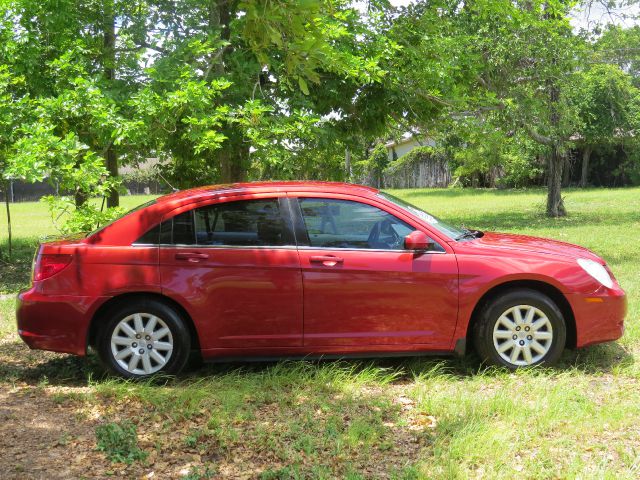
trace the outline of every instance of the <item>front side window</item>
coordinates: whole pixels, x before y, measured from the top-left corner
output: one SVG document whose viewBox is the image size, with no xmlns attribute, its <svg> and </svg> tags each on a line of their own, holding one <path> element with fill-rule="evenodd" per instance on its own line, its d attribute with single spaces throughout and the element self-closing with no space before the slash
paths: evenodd
<svg viewBox="0 0 640 480">
<path fill-rule="evenodd" d="M 404 246 L 404 237 L 415 229 L 410 225 L 387 212 L 371 205 L 353 201 L 321 198 L 300 198 L 299 203 L 308 238 L 308 242 L 311 247 L 324 248 L 368 249 L 401 250 Z"/>
<path fill-rule="evenodd" d="M 162 223 L 143 236 L 137 243 L 150 237 L 159 238 L 159 244 L 211 246 L 274 246 L 293 245 L 294 243 L 281 213 L 277 199 L 238 201 L 206 206 L 180 213 Z"/>
</svg>

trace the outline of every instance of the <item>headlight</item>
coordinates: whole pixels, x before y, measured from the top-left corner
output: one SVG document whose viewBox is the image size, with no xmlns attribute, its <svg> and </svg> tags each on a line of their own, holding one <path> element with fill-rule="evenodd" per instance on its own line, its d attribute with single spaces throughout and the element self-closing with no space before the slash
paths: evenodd
<svg viewBox="0 0 640 480">
<path fill-rule="evenodd" d="M 586 259 L 578 259 L 577 263 L 592 277 L 607 288 L 613 288 L 613 281 L 611 277 L 605 268 L 600 264 L 592 260 Z"/>
</svg>

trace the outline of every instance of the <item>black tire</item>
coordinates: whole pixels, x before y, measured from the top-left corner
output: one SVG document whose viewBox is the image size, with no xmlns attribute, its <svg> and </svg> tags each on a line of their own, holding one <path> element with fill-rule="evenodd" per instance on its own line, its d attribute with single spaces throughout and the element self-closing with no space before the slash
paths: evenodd
<svg viewBox="0 0 640 480">
<path fill-rule="evenodd" d="M 561 311 L 555 303 L 548 297 L 540 292 L 529 289 L 518 289 L 508 291 L 495 297 L 484 306 L 475 325 L 474 334 L 474 342 L 476 350 L 482 360 L 491 365 L 501 366 L 514 370 L 521 367 L 538 365 L 543 364 L 550 365 L 557 361 L 564 349 L 566 341 L 566 324 Z M 525 323 L 519 325 L 518 331 L 508 329 L 504 322 L 510 320 L 516 325 L 515 319 L 516 309 L 522 316 L 528 312 L 526 308 L 521 310 L 518 306 L 533 307 L 533 323 L 539 320 L 545 325 L 539 330 L 534 332 L 531 327 L 525 332 Z M 552 338 L 539 341 L 530 337 L 529 333 L 536 333 L 536 336 L 547 336 L 551 333 Z M 494 328 L 497 334 L 514 335 L 506 339 L 498 338 L 494 339 Z M 535 360 L 528 363 L 525 357 L 525 349 L 529 350 L 530 359 Z M 540 350 L 534 350 L 530 344 L 535 341 L 536 348 L 543 347 L 546 353 Z M 501 316 L 515 307 L 514 311 L 506 315 L 506 320 L 500 320 Z M 541 311 L 548 320 L 550 326 L 544 322 L 544 318 L 537 313 Z M 507 348 L 502 354 L 498 351 L 499 347 Z M 502 355 L 511 357 L 506 360 Z M 513 348 L 508 348 L 512 344 Z"/>
<path fill-rule="evenodd" d="M 128 303 L 119 305 L 109 310 L 101 319 L 102 326 L 99 331 L 96 345 L 99 356 L 103 364 L 114 373 L 122 377 L 132 379 L 146 378 L 159 373 L 175 375 L 181 372 L 189 359 L 191 344 L 190 333 L 181 316 L 175 309 L 163 302 L 156 299 L 138 299 Z M 138 313 L 147 318 L 154 316 L 166 325 L 170 332 L 170 336 L 165 336 L 161 340 L 172 342 L 173 348 L 163 366 L 159 367 L 160 362 L 152 361 L 153 367 L 159 369 L 150 374 L 131 372 L 119 364 L 114 355 L 111 342 L 114 332 L 122 320 Z M 152 352 L 146 351 L 146 340 L 141 339 L 140 352 L 144 355 Z"/>
</svg>

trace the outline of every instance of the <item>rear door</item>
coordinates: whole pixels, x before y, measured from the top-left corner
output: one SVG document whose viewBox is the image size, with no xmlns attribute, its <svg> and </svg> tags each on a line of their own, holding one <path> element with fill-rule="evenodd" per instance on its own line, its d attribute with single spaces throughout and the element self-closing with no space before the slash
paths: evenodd
<svg viewBox="0 0 640 480">
<path fill-rule="evenodd" d="M 234 197 L 214 204 L 183 207 L 173 212 L 163 221 L 160 245 L 160 271 L 163 291 L 186 307 L 197 325 L 202 349 L 225 348 L 291 347 L 302 345 L 302 281 L 299 262 L 286 201 L 279 197 L 254 195 L 250 197 Z"/>
<path fill-rule="evenodd" d="M 406 217 L 400 218 L 369 199 L 311 196 L 299 195 L 296 225 L 304 287 L 304 346 L 355 346 L 423 344 L 435 349 L 449 349 L 456 325 L 458 304 L 458 269 L 455 255 L 440 245 L 430 252 L 420 253 L 404 250 L 404 236 L 419 227 Z"/>
</svg>

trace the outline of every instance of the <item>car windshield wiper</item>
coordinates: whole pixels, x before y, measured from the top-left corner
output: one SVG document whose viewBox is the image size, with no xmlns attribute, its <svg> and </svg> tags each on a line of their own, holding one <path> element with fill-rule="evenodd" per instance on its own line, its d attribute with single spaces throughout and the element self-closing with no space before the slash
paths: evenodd
<svg viewBox="0 0 640 480">
<path fill-rule="evenodd" d="M 473 239 L 482 237 L 484 235 L 483 232 L 476 230 L 471 230 L 464 228 L 462 228 L 463 233 L 454 239 L 457 241 L 461 240 L 465 238 L 473 238 Z"/>
</svg>

